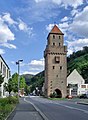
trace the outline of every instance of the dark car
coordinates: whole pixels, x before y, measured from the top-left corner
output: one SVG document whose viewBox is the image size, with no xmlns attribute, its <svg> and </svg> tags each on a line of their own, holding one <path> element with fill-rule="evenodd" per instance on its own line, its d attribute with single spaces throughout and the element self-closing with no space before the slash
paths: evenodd
<svg viewBox="0 0 88 120">
<path fill-rule="evenodd" d="M 80 99 L 83 98 L 88 98 L 88 94 L 82 94 L 81 96 L 80 94 Z"/>
</svg>

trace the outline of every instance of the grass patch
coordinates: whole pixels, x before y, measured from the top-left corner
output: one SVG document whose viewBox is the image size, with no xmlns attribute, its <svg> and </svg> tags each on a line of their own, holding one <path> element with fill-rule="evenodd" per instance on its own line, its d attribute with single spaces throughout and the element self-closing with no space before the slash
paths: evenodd
<svg viewBox="0 0 88 120">
<path fill-rule="evenodd" d="M 6 98 L 0 98 L 0 120 L 5 120 L 5 119 L 15 107 L 18 102 L 18 98 L 14 97 L 8 97 Z"/>
</svg>

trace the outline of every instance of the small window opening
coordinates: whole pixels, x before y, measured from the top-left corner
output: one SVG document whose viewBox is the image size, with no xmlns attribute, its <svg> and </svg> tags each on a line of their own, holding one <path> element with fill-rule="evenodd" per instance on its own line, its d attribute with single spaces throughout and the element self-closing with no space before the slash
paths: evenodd
<svg viewBox="0 0 88 120">
<path fill-rule="evenodd" d="M 52 87 L 49 88 L 52 89 Z"/>
<path fill-rule="evenodd" d="M 60 66 L 60 70 L 62 70 L 62 66 Z"/>
<path fill-rule="evenodd" d="M 53 66 L 53 69 L 55 69 L 55 66 Z"/>
<path fill-rule="evenodd" d="M 60 58 L 61 57 L 57 56 L 55 58 L 55 63 L 60 63 Z"/>
<path fill-rule="evenodd" d="M 55 46 L 55 43 L 53 43 L 53 46 Z"/>
<path fill-rule="evenodd" d="M 55 39 L 55 35 L 53 35 L 53 39 Z"/>
<path fill-rule="evenodd" d="M 55 76 L 58 77 L 58 75 Z"/>
</svg>

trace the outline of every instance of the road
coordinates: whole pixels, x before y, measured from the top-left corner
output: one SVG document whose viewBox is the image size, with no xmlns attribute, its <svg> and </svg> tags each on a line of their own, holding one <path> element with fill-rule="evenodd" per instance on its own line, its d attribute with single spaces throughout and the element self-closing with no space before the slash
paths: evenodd
<svg viewBox="0 0 88 120">
<path fill-rule="evenodd" d="M 75 103 L 79 100 L 66 100 L 54 101 L 43 98 L 37 97 L 28 97 L 24 99 L 26 100 L 24 101 L 28 102 L 29 102 L 29 101 L 37 107 L 48 119 L 49 120 L 88 120 L 88 105 L 83 105 Z"/>
</svg>

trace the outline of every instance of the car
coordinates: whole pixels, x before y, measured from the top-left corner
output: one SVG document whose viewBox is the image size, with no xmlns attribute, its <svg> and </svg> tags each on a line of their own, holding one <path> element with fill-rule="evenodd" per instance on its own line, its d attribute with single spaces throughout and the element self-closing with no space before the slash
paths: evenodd
<svg viewBox="0 0 88 120">
<path fill-rule="evenodd" d="M 84 98 L 88 98 L 88 94 L 82 94 L 81 96 L 80 94 L 80 99 L 82 98 L 86 99 Z"/>
<path fill-rule="evenodd" d="M 73 98 L 72 95 L 67 95 L 66 98 L 71 99 Z"/>
</svg>

